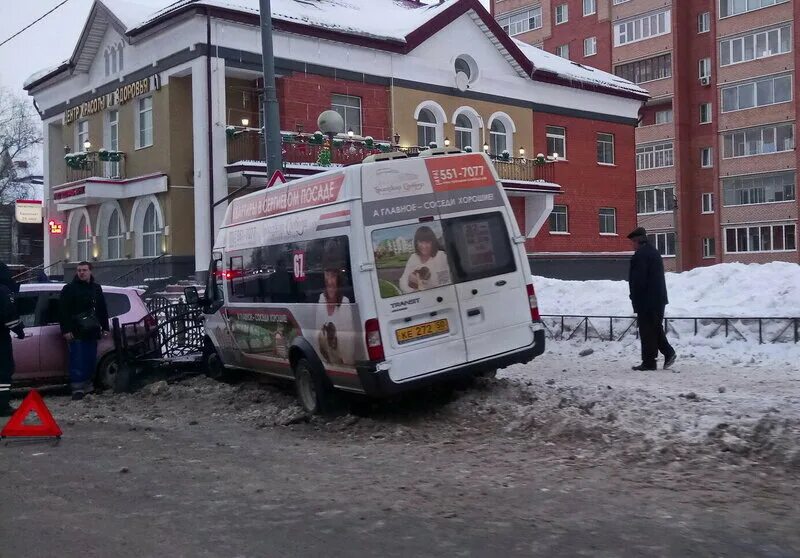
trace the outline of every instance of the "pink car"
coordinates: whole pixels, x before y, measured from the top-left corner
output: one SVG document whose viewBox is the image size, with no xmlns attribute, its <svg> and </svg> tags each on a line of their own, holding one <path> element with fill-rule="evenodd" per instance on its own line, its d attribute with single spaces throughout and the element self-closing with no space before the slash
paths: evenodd
<svg viewBox="0 0 800 558">
<path fill-rule="evenodd" d="M 12 336 L 15 370 L 12 380 L 14 385 L 45 383 L 66 383 L 68 379 L 68 355 L 66 343 L 61 333 L 59 323 L 59 296 L 64 283 L 43 283 L 39 284 L 23 284 L 16 298 L 18 311 L 24 324 L 26 337 L 22 340 Z M 149 316 L 149 312 L 137 289 L 105 286 L 103 290 L 110 319 L 118 317 L 121 324 L 139 321 Z M 100 388 L 112 388 L 117 366 L 114 354 L 113 338 L 109 335 L 98 342 L 96 384 Z M 151 318 L 151 326 L 155 326 L 155 320 Z"/>
</svg>

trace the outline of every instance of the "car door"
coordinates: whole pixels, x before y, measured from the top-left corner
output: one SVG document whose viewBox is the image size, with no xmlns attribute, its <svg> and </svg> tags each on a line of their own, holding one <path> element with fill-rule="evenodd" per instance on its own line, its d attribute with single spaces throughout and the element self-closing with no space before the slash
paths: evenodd
<svg viewBox="0 0 800 558">
<path fill-rule="evenodd" d="M 25 339 L 19 339 L 12 333 L 12 345 L 15 368 L 13 378 L 13 382 L 28 381 L 40 376 L 40 329 L 37 325 L 36 316 L 40 296 L 39 292 L 24 291 L 15 295 L 17 311 L 25 327 Z"/>
<path fill-rule="evenodd" d="M 68 376 L 68 357 L 67 344 L 61 333 L 59 321 L 59 298 L 61 294 L 57 291 L 43 293 L 41 302 L 40 302 L 39 323 L 40 336 L 42 349 L 40 359 L 41 376 L 49 378 L 64 378 Z"/>
</svg>

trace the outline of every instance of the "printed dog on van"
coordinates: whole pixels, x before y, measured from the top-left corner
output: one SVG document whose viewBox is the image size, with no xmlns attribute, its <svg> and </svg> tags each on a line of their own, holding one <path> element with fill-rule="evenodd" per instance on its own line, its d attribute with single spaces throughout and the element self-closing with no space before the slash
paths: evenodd
<svg viewBox="0 0 800 558">
<path fill-rule="evenodd" d="M 422 266 L 413 272 L 412 274 L 415 278 L 418 285 L 417 290 L 424 290 L 430 288 L 430 284 L 431 274 L 430 269 L 426 266 Z"/>
<path fill-rule="evenodd" d="M 318 338 L 319 347 L 323 358 L 326 362 L 333 364 L 345 364 L 339 351 L 337 331 L 334 323 L 328 322 L 322 326 Z"/>
</svg>

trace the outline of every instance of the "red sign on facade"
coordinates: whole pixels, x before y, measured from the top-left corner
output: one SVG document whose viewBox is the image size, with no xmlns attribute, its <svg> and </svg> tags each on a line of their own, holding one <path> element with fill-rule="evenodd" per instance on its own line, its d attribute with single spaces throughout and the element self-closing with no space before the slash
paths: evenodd
<svg viewBox="0 0 800 558">
<path fill-rule="evenodd" d="M 49 220 L 48 223 L 49 230 L 51 234 L 58 235 L 63 234 L 63 223 L 53 220 Z"/>
</svg>

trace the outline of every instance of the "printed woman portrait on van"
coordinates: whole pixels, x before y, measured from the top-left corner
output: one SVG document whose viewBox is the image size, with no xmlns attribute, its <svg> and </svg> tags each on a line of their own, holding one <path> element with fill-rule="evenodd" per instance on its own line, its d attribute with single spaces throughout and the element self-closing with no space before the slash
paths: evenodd
<svg viewBox="0 0 800 558">
<path fill-rule="evenodd" d="M 323 265 L 323 290 L 319 296 L 316 322 L 319 330 L 317 338 L 319 353 L 324 361 L 331 364 L 339 364 L 352 365 L 354 361 L 353 351 L 354 347 L 353 322 L 352 306 L 349 299 L 344 293 L 344 275 L 342 271 L 343 263 L 336 247 L 332 242 L 326 249 Z"/>
<path fill-rule="evenodd" d="M 373 232 L 373 244 L 382 298 L 429 289 L 452 283 L 446 252 L 442 251 L 441 228 L 437 222 L 430 225 L 407 225 Z"/>
</svg>

